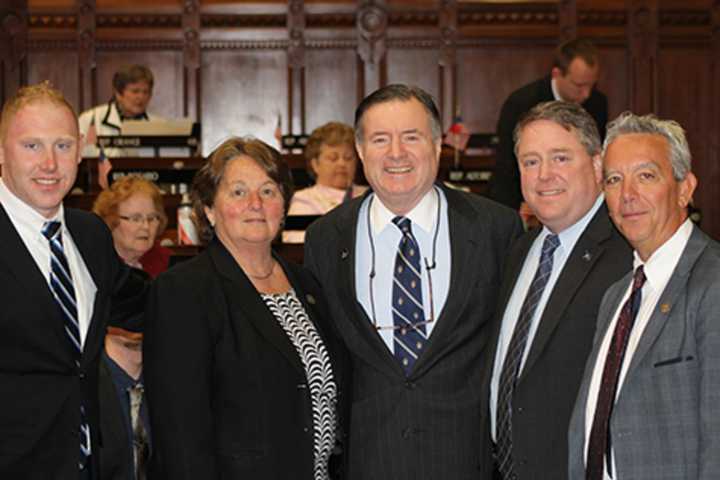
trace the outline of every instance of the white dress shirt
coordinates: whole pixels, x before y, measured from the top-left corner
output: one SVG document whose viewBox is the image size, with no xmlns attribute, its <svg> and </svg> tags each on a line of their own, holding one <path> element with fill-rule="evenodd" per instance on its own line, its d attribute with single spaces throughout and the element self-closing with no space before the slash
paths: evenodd
<svg viewBox="0 0 720 480">
<path fill-rule="evenodd" d="M 64 219 L 64 208 L 61 204 L 56 216 L 50 219 L 44 217 L 11 192 L 0 178 L 0 201 L 10 220 L 38 267 L 49 286 L 51 269 L 50 264 L 50 248 L 48 239 L 43 235 L 42 230 L 44 223 L 48 221 L 61 221 L 61 231 L 64 250 L 70 269 L 75 290 L 81 343 L 83 347 L 88 331 L 97 288 L 75 244 L 71 234 L 66 227 Z"/>
<path fill-rule="evenodd" d="M 529 250 L 509 300 L 503 316 L 491 381 L 490 402 L 491 418 L 491 430 L 494 441 L 496 437 L 496 419 L 499 382 L 508 348 L 518 320 L 522 306 L 539 264 L 543 244 L 546 237 L 553 233 L 544 226 Z M 553 255 L 553 268 L 531 320 L 527 340 L 518 373 L 518 377 L 523 369 L 548 300 L 569 256 L 578 240 L 604 201 L 604 197 L 601 193 L 587 213 L 573 225 L 558 233 L 560 243 Z"/>
<path fill-rule="evenodd" d="M 392 314 L 392 303 L 393 273 L 395 260 L 402 234 L 392 220 L 396 215 L 389 210 L 374 193 L 364 200 L 359 212 L 356 240 L 355 279 L 357 298 L 371 321 L 375 320 L 379 326 L 390 327 L 394 325 Z M 434 186 L 406 216 L 411 220 L 411 228 L 420 248 L 423 303 L 426 319 L 430 319 L 430 311 L 431 307 L 429 285 L 431 280 L 433 289 L 434 321 L 424 325 L 429 338 L 440 316 L 448 294 L 451 270 L 451 258 L 446 197 L 439 188 Z M 393 329 L 384 328 L 377 331 L 390 350 L 394 350 Z M 429 272 L 425 265 L 432 265 L 434 238 L 437 233 L 437 239 L 434 257 L 436 267 Z M 371 294 L 370 287 L 370 274 L 374 268 L 375 275 Z"/>
<path fill-rule="evenodd" d="M 685 248 L 692 232 L 692 223 L 688 218 L 669 239 L 651 255 L 647 261 L 643 262 L 635 250 L 634 255 L 634 271 L 642 264 L 646 280 L 641 290 L 641 304 L 637 313 L 630 335 L 623 360 L 616 390 L 616 401 L 621 390 L 625 377 L 645 328 L 649 321 L 660 297 L 670 279 Z M 599 391 L 607 354 L 619 316 L 623 306 L 631 294 L 632 284 L 631 280 L 626 292 L 618 306 L 603 338 L 593 370 L 589 388 L 585 413 L 585 436 L 584 457 L 587 462 L 587 451 L 595 413 Z M 611 458 L 613 473 L 612 478 L 616 478 L 614 458 Z M 603 477 L 607 480 L 611 478 L 606 470 Z M 604 462 L 606 468 L 608 462 Z"/>
</svg>

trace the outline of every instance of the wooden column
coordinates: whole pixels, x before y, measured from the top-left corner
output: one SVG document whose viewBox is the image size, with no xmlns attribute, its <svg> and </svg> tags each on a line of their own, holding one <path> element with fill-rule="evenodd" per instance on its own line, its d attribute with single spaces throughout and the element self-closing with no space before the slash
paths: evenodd
<svg viewBox="0 0 720 480">
<path fill-rule="evenodd" d="M 576 0 L 560 0 L 558 7 L 559 32 L 560 42 L 571 40 L 577 37 L 577 26 L 578 22 L 577 13 L 577 7 Z"/>
<path fill-rule="evenodd" d="M 658 88 L 657 69 L 658 47 L 658 27 L 659 21 L 658 0 L 626 0 L 628 22 L 627 29 L 627 37 L 629 53 L 628 69 L 630 109 L 637 114 L 644 114 L 658 111 Z"/>
<path fill-rule="evenodd" d="M 0 10 L 0 105 L 4 104 L 5 100 L 15 92 L 18 87 L 27 83 L 27 41 L 28 31 L 27 27 L 28 7 L 27 0 L 4 0 Z"/>
<path fill-rule="evenodd" d="M 199 121 L 201 120 L 201 75 L 200 22 L 200 10 L 199 0 L 184 0 L 183 5 L 182 24 L 184 45 L 183 46 L 183 116 Z"/>
<path fill-rule="evenodd" d="M 306 133 L 305 88 L 305 40 L 304 36 L 305 26 L 305 12 L 303 0 L 290 0 L 288 4 L 287 27 L 289 40 L 287 52 L 288 70 L 288 132 Z"/>
<path fill-rule="evenodd" d="M 452 124 L 452 120 L 459 107 L 458 99 L 457 68 L 457 49 L 456 44 L 458 32 L 458 0 L 443 0 L 439 14 L 439 26 L 441 35 L 439 61 L 439 82 L 438 105 L 443 122 L 448 126 Z"/>
<path fill-rule="evenodd" d="M 712 165 L 711 173 L 706 181 L 712 185 L 711 189 L 710 203 L 715 206 L 712 210 L 714 214 L 703 223 L 703 227 L 717 239 L 720 238 L 720 208 L 717 207 L 720 194 L 720 0 L 715 0 L 712 9 L 712 72 L 711 95 L 709 100 L 713 103 L 711 109 L 712 114 L 709 133 L 710 146 L 706 161 L 708 165 Z"/>
<path fill-rule="evenodd" d="M 79 107 L 78 111 L 81 112 L 98 104 L 97 80 L 96 75 L 96 50 L 95 46 L 96 14 L 96 4 L 95 0 L 77 0 L 77 32 L 78 54 L 78 71 Z"/>
<path fill-rule="evenodd" d="M 386 41 L 388 22 L 388 14 L 385 0 L 359 0 L 356 21 L 358 44 L 358 54 L 363 64 L 363 73 L 360 77 L 363 81 L 363 97 L 382 86 L 386 83 Z"/>
</svg>

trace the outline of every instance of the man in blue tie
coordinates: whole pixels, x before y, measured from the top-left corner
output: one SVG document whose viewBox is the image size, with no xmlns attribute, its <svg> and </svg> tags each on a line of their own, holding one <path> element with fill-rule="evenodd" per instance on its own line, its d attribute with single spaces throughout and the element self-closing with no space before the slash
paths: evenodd
<svg viewBox="0 0 720 480">
<path fill-rule="evenodd" d="M 515 131 L 515 145 L 524 199 L 542 226 L 524 235 L 513 247 L 500 293 L 497 321 L 496 348 L 489 362 L 493 364 L 490 394 L 490 435 L 496 447 L 496 476 L 505 480 L 545 478 L 556 480 L 567 478 L 567 428 L 586 359 L 591 347 L 597 310 L 605 290 L 631 268 L 631 249 L 610 222 L 601 189 L 600 137 L 594 120 L 581 106 L 568 102 L 553 101 L 537 105 L 519 122 Z"/>
<path fill-rule="evenodd" d="M 720 245 L 705 234 L 689 219 L 687 209 L 698 181 L 691 170 L 691 156 L 684 130 L 674 121 L 658 119 L 652 115 L 638 116 L 626 111 L 608 125 L 608 135 L 603 148 L 604 192 L 612 221 L 634 249 L 634 270 L 609 288 L 599 308 L 596 334 L 572 416 L 569 433 L 569 475 L 572 480 L 625 480 L 688 479 L 707 480 L 720 478 L 720 307 Z"/>
<path fill-rule="evenodd" d="M 111 314 L 125 316 L 141 309 L 145 284 L 133 278 L 115 253 L 110 234 L 103 222 L 92 214 L 63 208 L 62 200 L 74 183 L 80 158 L 81 141 L 74 111 L 61 94 L 46 83 L 22 88 L 4 106 L 0 120 L 0 162 L 2 169 L 0 188 L 0 273 L 3 287 L 0 293 L 0 397 L 0 478 L 51 479 L 95 479 L 97 464 L 95 454 L 99 437 L 97 397 L 98 361 L 107 320 Z M 111 296 L 121 291 L 126 303 L 111 302 Z"/>
<path fill-rule="evenodd" d="M 481 361 L 489 345 L 490 329 L 504 260 L 510 243 L 522 231 L 519 217 L 511 210 L 479 196 L 451 190 L 437 184 L 442 128 L 439 113 L 430 94 L 415 86 L 390 85 L 373 92 L 360 103 L 355 114 L 356 147 L 372 192 L 336 208 L 309 228 L 306 241 L 305 262 L 321 282 L 331 307 L 333 320 L 350 353 L 354 369 L 349 433 L 348 478 L 354 480 L 375 478 L 401 480 L 488 478 L 492 465 L 489 448 L 483 451 L 480 440 L 483 421 L 483 386 L 487 372 Z"/>
</svg>

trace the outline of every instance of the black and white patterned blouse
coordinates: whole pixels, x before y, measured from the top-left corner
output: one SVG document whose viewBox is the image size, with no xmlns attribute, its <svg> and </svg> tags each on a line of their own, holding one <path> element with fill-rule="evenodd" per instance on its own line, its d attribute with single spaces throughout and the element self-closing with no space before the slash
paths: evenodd
<svg viewBox="0 0 720 480">
<path fill-rule="evenodd" d="M 323 342 L 314 325 L 307 316 L 303 306 L 292 289 L 288 292 L 276 294 L 261 294 L 264 301 L 290 339 L 297 351 L 304 367 L 309 387 L 313 413 L 314 443 L 314 480 L 328 480 L 328 460 L 335 444 L 336 426 L 336 408 L 337 390 L 328 353 Z"/>
</svg>

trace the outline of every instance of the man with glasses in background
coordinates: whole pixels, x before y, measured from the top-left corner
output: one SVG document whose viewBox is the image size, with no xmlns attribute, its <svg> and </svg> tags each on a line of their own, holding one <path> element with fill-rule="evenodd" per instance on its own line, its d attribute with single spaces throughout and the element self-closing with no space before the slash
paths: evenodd
<svg viewBox="0 0 720 480">
<path fill-rule="evenodd" d="M 329 301 L 336 327 L 348 347 L 353 363 L 353 383 L 348 461 L 348 479 L 389 478 L 400 480 L 487 478 L 492 465 L 489 451 L 481 451 L 482 393 L 488 370 L 481 362 L 489 345 L 490 331 L 503 264 L 509 245 L 522 229 L 518 216 L 508 209 L 476 195 L 450 190 L 437 184 L 442 128 L 439 113 L 431 96 L 417 87 L 391 84 L 372 93 L 361 102 L 355 113 L 356 147 L 373 192 L 336 208 L 309 228 L 305 248 L 305 262 L 321 282 Z"/>
</svg>

